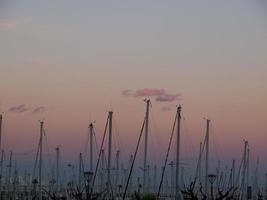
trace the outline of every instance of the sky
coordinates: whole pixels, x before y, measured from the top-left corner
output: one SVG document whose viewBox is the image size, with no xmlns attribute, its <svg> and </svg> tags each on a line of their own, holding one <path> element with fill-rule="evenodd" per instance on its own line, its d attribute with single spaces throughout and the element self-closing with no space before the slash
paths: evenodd
<svg viewBox="0 0 267 200">
<path fill-rule="evenodd" d="M 59 145 L 62 150 L 63 158 L 69 163 L 78 158 L 78 154 L 85 151 L 89 123 L 95 121 L 95 129 L 99 143 L 103 133 L 108 111 L 114 110 L 114 152 L 119 149 L 123 150 L 122 158 L 127 159 L 134 150 L 145 112 L 144 98 L 150 98 L 152 103 L 150 124 L 149 157 L 152 162 L 163 162 L 176 110 L 176 105 L 182 104 L 182 159 L 186 162 L 197 158 L 200 141 L 204 139 L 205 127 L 205 118 L 211 119 L 211 140 L 212 162 L 215 166 L 218 158 L 227 161 L 241 158 L 244 139 L 249 141 L 253 161 L 260 157 L 262 170 L 267 169 L 266 157 L 267 71 L 267 3 L 262 0 L 250 1 L 246 0 L 226 1 L 205 0 L 201 1 L 184 0 L 178 1 L 143 0 L 77 1 L 38 1 L 34 0 L 20 1 L 0 0 L 0 111 L 4 112 L 3 135 L 3 145 L 6 151 L 13 151 L 19 163 L 28 159 L 32 161 L 35 155 L 39 134 L 39 120 L 44 120 L 50 159 L 54 159 L 54 148 Z"/>
</svg>

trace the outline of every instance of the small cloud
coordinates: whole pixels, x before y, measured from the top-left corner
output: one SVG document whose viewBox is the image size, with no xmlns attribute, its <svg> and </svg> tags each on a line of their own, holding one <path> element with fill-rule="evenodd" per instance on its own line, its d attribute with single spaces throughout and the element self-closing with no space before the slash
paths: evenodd
<svg viewBox="0 0 267 200">
<path fill-rule="evenodd" d="M 46 108 L 43 106 L 38 106 L 40 107 L 36 107 L 33 111 L 32 113 L 34 114 L 43 113 L 45 112 Z"/>
<path fill-rule="evenodd" d="M 124 96 L 131 96 L 132 95 L 132 91 L 130 90 L 124 90 L 120 93 Z"/>
<path fill-rule="evenodd" d="M 21 104 L 17 106 L 13 106 L 9 108 L 9 111 L 15 113 L 22 113 L 30 110 L 25 104 Z"/>
<path fill-rule="evenodd" d="M 149 88 L 146 88 L 142 89 L 136 90 L 136 93 L 135 91 L 134 96 L 139 97 L 149 97 L 163 95 L 166 93 L 164 89 L 157 89 Z"/>
<path fill-rule="evenodd" d="M 158 102 L 172 102 L 178 99 L 181 95 L 179 94 L 175 94 L 167 93 L 165 89 L 149 88 L 143 88 L 145 89 L 140 89 L 133 92 L 130 90 L 124 90 L 122 91 L 122 95 L 126 96 L 139 97 L 155 97 L 155 100 Z"/>
<path fill-rule="evenodd" d="M 156 101 L 163 102 L 172 102 L 176 100 L 177 100 L 177 98 L 181 95 L 177 94 L 163 94 L 165 95 L 160 95 L 156 97 Z"/>
</svg>

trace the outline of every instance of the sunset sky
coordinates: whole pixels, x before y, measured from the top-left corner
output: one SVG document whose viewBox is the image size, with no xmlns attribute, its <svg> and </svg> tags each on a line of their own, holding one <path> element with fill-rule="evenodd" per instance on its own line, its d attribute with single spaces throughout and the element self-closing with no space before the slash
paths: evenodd
<svg viewBox="0 0 267 200">
<path fill-rule="evenodd" d="M 250 1 L 246 0 L 226 1 L 203 0 L 199 1 L 184 0 L 180 1 L 145 0 L 101 1 L 39 1 L 33 0 L 21 1 L 0 0 L 0 111 L 4 112 L 3 137 L 3 145 L 6 151 L 14 150 L 18 162 L 34 158 L 39 135 L 39 120 L 44 120 L 47 139 L 52 159 L 54 155 L 54 148 L 59 145 L 62 149 L 63 159 L 72 162 L 78 158 L 78 153 L 84 151 L 87 135 L 87 128 L 90 122 L 95 121 L 95 129 L 100 143 L 108 111 L 114 110 L 114 152 L 118 149 L 123 150 L 122 157 L 128 159 L 130 153 L 133 153 L 144 116 L 145 106 L 143 99 L 149 97 L 152 101 L 150 126 L 149 157 L 154 162 L 163 162 L 177 105 L 182 104 L 182 160 L 196 159 L 198 155 L 199 143 L 204 138 L 205 128 L 205 118 L 211 119 L 211 149 L 213 158 L 212 162 L 216 165 L 217 157 L 227 162 L 234 158 L 240 159 L 243 148 L 243 139 L 249 141 L 253 161 L 260 157 L 263 170 L 267 168 L 266 144 L 267 139 L 267 3 L 263 0 Z M 29 158 L 18 153 L 29 152 Z"/>
</svg>

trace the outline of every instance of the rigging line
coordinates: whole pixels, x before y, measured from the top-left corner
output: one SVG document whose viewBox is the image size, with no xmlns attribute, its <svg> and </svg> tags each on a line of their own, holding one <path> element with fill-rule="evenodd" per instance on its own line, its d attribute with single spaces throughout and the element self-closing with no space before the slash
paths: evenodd
<svg viewBox="0 0 267 200">
<path fill-rule="evenodd" d="M 136 158 L 137 153 L 140 143 L 143 132 L 144 126 L 146 121 L 145 117 L 142 125 L 141 132 L 140 132 L 136 148 L 134 155 L 133 160 L 131 164 L 130 172 L 129 173 L 126 184 L 124 191 L 122 200 L 125 200 L 126 195 L 130 179 L 132 174 L 133 168 Z"/>
<path fill-rule="evenodd" d="M 109 117 L 108 115 L 105 127 L 103 136 L 101 144 L 101 147 L 99 153 L 96 167 L 92 182 L 91 190 L 91 194 L 93 194 L 93 191 L 95 182 L 96 176 L 98 169 L 100 159 L 101 155 L 101 151 L 103 148 L 104 143 L 107 130 Z"/>
<path fill-rule="evenodd" d="M 159 198 L 160 194 L 162 185 L 164 177 L 166 167 L 169 155 L 170 150 L 173 137 L 174 133 L 174 131 L 176 123 L 178 117 L 178 113 L 176 113 L 174 123 L 172 129 L 171 135 L 168 146 L 167 153 L 166 155 L 164 164 L 161 177 L 160 184 L 158 190 L 157 198 L 158 196 Z"/>
</svg>

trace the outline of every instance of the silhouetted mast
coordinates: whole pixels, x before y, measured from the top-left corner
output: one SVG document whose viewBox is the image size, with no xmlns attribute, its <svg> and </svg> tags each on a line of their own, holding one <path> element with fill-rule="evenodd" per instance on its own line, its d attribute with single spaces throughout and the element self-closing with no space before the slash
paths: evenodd
<svg viewBox="0 0 267 200">
<path fill-rule="evenodd" d="M 42 120 L 40 123 L 40 136 L 39 151 L 40 149 L 39 154 L 40 152 L 39 161 L 39 200 L 42 200 L 42 165 L 43 159 L 42 161 L 43 157 L 42 159 L 43 154 L 42 156 L 43 151 L 42 153 L 43 149 L 42 143 L 43 137 L 43 127 L 44 123 Z"/>
<path fill-rule="evenodd" d="M 108 147 L 108 160 L 107 177 L 107 190 L 110 195 L 111 189 L 111 161 L 112 145 L 112 119 L 113 113 L 111 110 L 109 113 L 109 130 Z"/>
<path fill-rule="evenodd" d="M 144 158 L 143 175 L 143 191 L 146 192 L 147 188 L 146 189 L 147 185 L 147 156 L 148 140 L 148 136 L 149 120 L 149 116 L 150 100 L 148 99 L 145 100 L 146 104 L 146 108 L 145 121 L 145 140 L 144 145 L 145 143 L 144 152 Z"/>
<path fill-rule="evenodd" d="M 57 147 L 56 150 L 56 177 L 57 191 L 58 191 L 60 185 L 59 182 L 59 156 L 60 152 L 59 151 L 59 147 Z"/>
<path fill-rule="evenodd" d="M 0 114 L 0 152 L 2 149 L 2 118 L 3 120 L 2 114 Z"/>
<path fill-rule="evenodd" d="M 210 121 L 208 118 L 206 121 L 207 125 L 206 123 L 206 153 L 205 168 L 205 195 L 208 196 L 208 180 L 209 164 L 209 131 Z"/>
<path fill-rule="evenodd" d="M 0 168 L 1 166 L 0 171 L 0 195 L 2 191 L 2 179 L 3 171 L 4 157 L 4 150 L 2 150 L 1 153 L 1 161 L 0 166 L 1 164 Z"/>
<path fill-rule="evenodd" d="M 180 160 L 180 129 L 181 113 L 181 106 L 179 105 L 177 109 L 177 136 L 176 153 L 176 173 L 175 178 L 176 176 L 175 187 L 176 194 L 175 195 L 175 199 L 178 200 L 180 199 L 180 195 L 179 178 L 179 172 L 180 168 L 179 170 L 180 164 L 179 166 Z"/>
<path fill-rule="evenodd" d="M 92 173 L 93 169 L 93 126 L 92 122 L 89 126 L 89 131 L 90 137 L 89 135 L 90 139 L 90 170 Z"/>
</svg>

